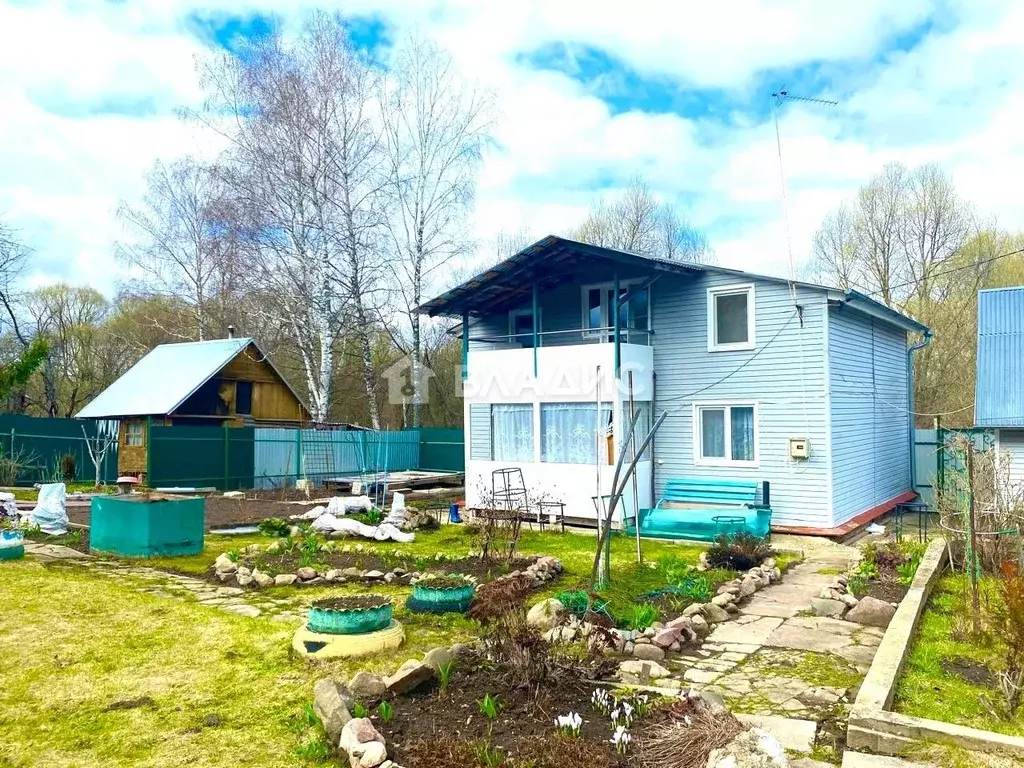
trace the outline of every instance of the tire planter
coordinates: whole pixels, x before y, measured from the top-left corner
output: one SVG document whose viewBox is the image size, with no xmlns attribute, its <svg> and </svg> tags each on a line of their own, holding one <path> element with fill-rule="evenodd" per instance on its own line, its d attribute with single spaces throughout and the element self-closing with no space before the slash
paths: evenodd
<svg viewBox="0 0 1024 768">
<path fill-rule="evenodd" d="M 430 587 L 430 581 L 417 583 L 413 587 L 413 593 L 405 605 L 409 610 L 416 613 L 431 613 L 440 614 L 452 612 L 457 613 L 464 613 L 468 611 L 473 597 L 475 586 L 471 583 L 463 586 L 451 587 Z"/>
<path fill-rule="evenodd" d="M 24 546 L 24 534 L 22 531 L 0 530 L 0 560 L 13 560 L 23 558 L 25 553 Z"/>
<path fill-rule="evenodd" d="M 393 605 L 381 597 L 381 604 L 373 607 L 347 608 L 325 607 L 315 603 L 311 606 L 307 620 L 307 629 L 313 633 L 337 635 L 355 635 L 372 633 L 383 629 L 389 625 L 392 619 Z"/>
</svg>

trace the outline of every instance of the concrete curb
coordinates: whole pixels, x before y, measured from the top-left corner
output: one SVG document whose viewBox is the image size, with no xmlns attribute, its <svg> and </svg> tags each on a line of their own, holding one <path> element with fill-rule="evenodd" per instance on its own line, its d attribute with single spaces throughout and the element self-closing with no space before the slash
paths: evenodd
<svg viewBox="0 0 1024 768">
<path fill-rule="evenodd" d="M 935 538 L 928 547 L 909 591 L 902 601 L 887 629 L 849 715 L 847 744 L 850 749 L 866 749 L 880 755 L 898 755 L 916 742 L 926 741 L 951 742 L 970 750 L 1024 756 L 1024 739 L 968 727 L 890 712 L 898 677 L 910 648 L 916 626 L 927 600 L 947 561 L 946 541 Z"/>
</svg>

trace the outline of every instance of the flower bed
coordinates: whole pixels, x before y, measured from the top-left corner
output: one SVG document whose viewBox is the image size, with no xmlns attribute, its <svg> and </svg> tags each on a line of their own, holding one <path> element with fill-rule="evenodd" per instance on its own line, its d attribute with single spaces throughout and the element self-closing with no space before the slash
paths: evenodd
<svg viewBox="0 0 1024 768">
<path fill-rule="evenodd" d="M 377 595 L 360 595 L 326 599 L 314 602 L 311 607 L 306 625 L 311 632 L 350 635 L 371 633 L 386 627 L 392 619 L 393 609 L 390 599 Z"/>
<path fill-rule="evenodd" d="M 427 573 L 413 587 L 413 591 L 406 606 L 413 612 L 426 613 L 464 613 L 469 610 L 476 584 L 467 577 L 460 575 L 449 576 Z"/>
</svg>

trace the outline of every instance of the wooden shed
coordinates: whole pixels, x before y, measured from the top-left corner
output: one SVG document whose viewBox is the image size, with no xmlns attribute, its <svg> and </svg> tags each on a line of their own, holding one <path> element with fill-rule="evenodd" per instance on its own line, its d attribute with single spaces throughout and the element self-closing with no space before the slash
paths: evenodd
<svg viewBox="0 0 1024 768">
<path fill-rule="evenodd" d="M 77 414 L 78 418 L 119 420 L 118 474 L 144 477 L 147 465 L 147 437 L 149 424 L 234 427 L 251 426 L 300 426 L 309 421 L 309 412 L 300 398 L 252 338 L 233 338 L 161 345 L 153 349 Z"/>
</svg>

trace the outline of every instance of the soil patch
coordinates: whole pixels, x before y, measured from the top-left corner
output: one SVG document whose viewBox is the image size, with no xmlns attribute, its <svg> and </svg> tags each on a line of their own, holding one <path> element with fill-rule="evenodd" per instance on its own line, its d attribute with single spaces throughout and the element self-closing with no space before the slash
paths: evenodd
<svg viewBox="0 0 1024 768">
<path fill-rule="evenodd" d="M 113 702 L 106 707 L 105 711 L 109 712 L 136 709 L 144 707 L 156 708 L 156 703 L 150 696 L 143 696 L 135 699 L 121 700 Z"/>
<path fill-rule="evenodd" d="M 877 599 L 892 603 L 899 603 L 909 590 L 909 586 L 903 584 L 899 581 L 895 579 L 882 578 L 877 580 L 872 580 L 868 582 L 866 596 L 870 596 Z M 858 595 L 859 598 L 864 595 Z"/>
<path fill-rule="evenodd" d="M 314 602 L 312 607 L 327 610 L 336 610 L 340 611 L 351 610 L 365 610 L 379 608 L 390 603 L 388 599 L 372 595 L 354 595 L 325 599 Z"/>
<path fill-rule="evenodd" d="M 963 657 L 958 656 L 941 660 L 941 664 L 945 672 L 958 677 L 971 684 L 988 687 L 994 685 L 994 675 L 986 664 Z"/>
<path fill-rule="evenodd" d="M 391 759 L 408 768 L 448 768 L 478 766 L 476 746 L 489 743 L 492 749 L 501 749 L 509 762 L 535 761 L 535 765 L 552 765 L 545 752 L 562 756 L 561 766 L 625 766 L 627 761 L 616 754 L 610 740 L 613 730 L 610 719 L 591 704 L 591 696 L 596 687 L 586 679 L 601 672 L 594 664 L 567 665 L 538 684 L 520 687 L 510 684 L 500 670 L 481 660 L 461 660 L 454 668 L 448 689 L 441 693 L 437 681 L 393 702 L 393 719 L 389 722 L 374 722 L 388 742 Z M 578 712 L 583 719 L 578 740 L 556 735 L 555 718 Z M 498 700 L 498 716 L 491 722 L 482 714 L 478 703 L 488 694 Z"/>
</svg>

